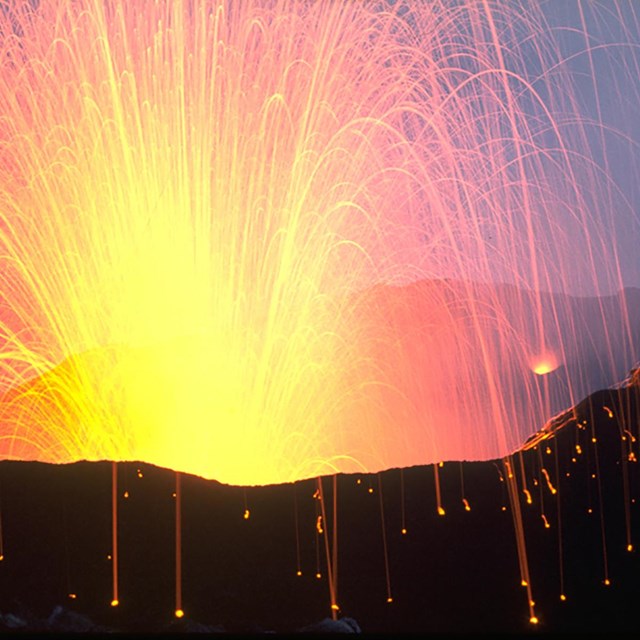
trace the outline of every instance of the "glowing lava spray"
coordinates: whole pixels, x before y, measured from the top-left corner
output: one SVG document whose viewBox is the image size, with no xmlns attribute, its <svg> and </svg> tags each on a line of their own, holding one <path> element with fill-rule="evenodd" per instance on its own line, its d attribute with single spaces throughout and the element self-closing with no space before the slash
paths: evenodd
<svg viewBox="0 0 640 640">
<path fill-rule="evenodd" d="M 579 394 L 633 365 L 634 332 L 622 296 L 592 312 L 567 297 L 565 293 L 614 293 L 625 284 L 614 221 L 633 215 L 593 151 L 589 129 L 606 126 L 583 118 L 570 68 L 538 8 L 483 2 L 369 2 L 96 0 L 0 2 L 0 458 L 65 462 L 81 459 L 141 460 L 233 484 L 277 483 L 326 474 L 507 454 Z M 596 347 L 581 338 L 593 322 L 602 335 Z M 585 354 L 597 360 L 597 383 L 585 372 Z"/>
</svg>

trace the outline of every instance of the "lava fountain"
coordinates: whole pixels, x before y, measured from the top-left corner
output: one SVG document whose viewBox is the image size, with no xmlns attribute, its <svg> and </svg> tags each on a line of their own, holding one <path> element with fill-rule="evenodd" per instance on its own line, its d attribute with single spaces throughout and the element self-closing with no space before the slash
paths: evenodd
<svg viewBox="0 0 640 640">
<path fill-rule="evenodd" d="M 592 389 L 619 380 L 637 359 L 639 296 L 620 291 L 630 281 L 621 257 L 625 243 L 639 236 L 637 218 L 610 170 L 609 150 L 630 140 L 614 132 L 602 107 L 596 120 L 583 115 L 581 94 L 599 95 L 594 67 L 622 52 L 629 57 L 627 97 L 638 98 L 629 22 L 619 21 L 627 41 L 605 47 L 586 32 L 594 17 L 583 16 L 583 32 L 569 34 L 577 50 L 567 53 L 538 6 L 476 2 L 301 2 L 292 0 L 215 2 L 92 0 L 10 1 L 0 3 L 0 458 L 63 463 L 81 459 L 140 460 L 233 484 L 278 483 L 339 472 L 372 471 L 452 459 L 485 459 L 510 453 L 555 414 Z M 580 86 L 569 63 L 575 58 L 587 65 L 592 81 Z"/>
</svg>

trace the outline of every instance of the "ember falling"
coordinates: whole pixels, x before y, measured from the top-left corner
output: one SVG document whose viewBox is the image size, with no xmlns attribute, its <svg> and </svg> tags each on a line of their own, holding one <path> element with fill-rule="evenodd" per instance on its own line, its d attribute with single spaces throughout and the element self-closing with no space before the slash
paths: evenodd
<svg viewBox="0 0 640 640">
<path fill-rule="evenodd" d="M 640 87 L 639 24 L 633 3 L 554 3 L 420 2 L 185 1 L 7 0 L 0 10 L 0 460 L 52 462 L 112 461 L 113 604 L 118 605 L 118 462 L 140 461 L 177 471 L 175 488 L 176 614 L 181 615 L 181 472 L 238 486 L 279 484 L 344 473 L 369 473 L 432 463 L 438 514 L 445 516 L 438 462 L 504 458 L 503 470 L 515 526 L 522 584 L 530 590 L 520 500 L 529 489 L 512 456 L 528 438 L 591 393 L 621 381 L 640 358 L 640 267 L 633 253 L 640 244 L 637 198 Z M 319 482 L 318 530 L 329 567 L 338 570 L 324 522 L 332 519 Z M 329 569 L 330 605 L 337 611 L 337 582 Z M 530 620 L 538 621 L 528 592 Z"/>
</svg>

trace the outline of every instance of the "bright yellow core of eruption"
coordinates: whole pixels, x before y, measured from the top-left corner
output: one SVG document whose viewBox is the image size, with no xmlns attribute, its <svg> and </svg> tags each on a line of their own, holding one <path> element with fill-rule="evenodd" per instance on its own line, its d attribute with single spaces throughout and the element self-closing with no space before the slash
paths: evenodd
<svg viewBox="0 0 640 640">
<path fill-rule="evenodd" d="M 415 191 L 409 141 L 401 141 L 401 115 L 391 108 L 404 89 L 387 78 L 382 96 L 380 71 L 389 52 L 364 52 L 370 36 L 361 31 L 371 16 L 357 3 L 340 8 L 342 3 L 226 3 L 53 1 L 34 9 L 25 2 L 25 19 L 18 44 L 0 37 L 0 338 L 2 344 L 0 421 L 9 435 L 0 439 L 0 457 L 67 462 L 82 459 L 142 460 L 234 484 L 267 484 L 344 471 L 381 465 L 372 448 L 344 444 L 357 425 L 340 423 L 362 351 L 358 344 L 362 328 L 350 320 L 353 293 L 401 271 L 397 257 L 423 246 L 401 216 L 384 220 L 398 193 Z M 8 17 L 0 12 L 0 35 L 18 30 Z"/>
</svg>

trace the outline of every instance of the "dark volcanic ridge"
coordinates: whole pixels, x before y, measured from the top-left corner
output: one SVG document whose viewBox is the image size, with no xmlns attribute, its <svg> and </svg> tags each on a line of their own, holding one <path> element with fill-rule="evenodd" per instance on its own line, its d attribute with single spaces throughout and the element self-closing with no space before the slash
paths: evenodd
<svg viewBox="0 0 640 640">
<path fill-rule="evenodd" d="M 597 391 L 554 421 L 510 458 L 517 484 L 538 626 L 530 625 L 526 591 L 521 585 L 512 506 L 509 501 L 503 460 L 446 463 L 437 469 L 445 516 L 438 516 L 433 465 L 359 476 L 338 475 L 338 599 L 341 617 L 357 620 L 364 632 L 415 632 L 638 631 L 637 597 L 640 587 L 640 564 L 638 560 L 640 481 L 638 471 L 639 373 L 636 369 L 620 388 Z M 85 625 L 84 631 L 297 631 L 330 616 L 324 538 L 318 534 L 318 500 L 314 498 L 316 480 L 244 489 L 182 475 L 182 540 L 183 620 L 172 620 L 175 592 L 175 473 L 142 463 L 119 463 L 118 531 L 120 607 L 111 608 L 111 464 L 107 462 L 58 466 L 38 463 L 4 462 L 0 465 L 3 555 L 0 565 L 0 622 L 6 631 L 55 630 L 55 625 Z M 325 501 L 332 505 L 332 482 L 324 478 Z M 332 511 L 328 509 L 323 536 L 333 531 Z"/>
</svg>

